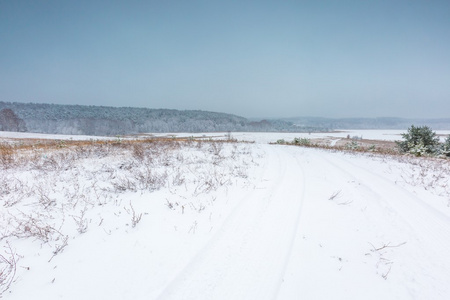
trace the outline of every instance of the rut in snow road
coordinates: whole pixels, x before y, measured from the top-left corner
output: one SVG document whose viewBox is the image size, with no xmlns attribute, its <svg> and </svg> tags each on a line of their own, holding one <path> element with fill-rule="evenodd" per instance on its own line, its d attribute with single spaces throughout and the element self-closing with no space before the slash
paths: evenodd
<svg viewBox="0 0 450 300">
<path fill-rule="evenodd" d="M 294 156 L 283 153 L 274 148 L 268 147 L 265 159 L 266 164 L 262 179 L 261 184 L 245 197 L 234 212 L 230 215 L 216 235 L 211 241 L 164 290 L 158 299 L 270 299 L 275 298 L 283 279 L 283 275 L 289 258 L 299 221 L 303 199 L 304 178 L 301 167 Z"/>
</svg>

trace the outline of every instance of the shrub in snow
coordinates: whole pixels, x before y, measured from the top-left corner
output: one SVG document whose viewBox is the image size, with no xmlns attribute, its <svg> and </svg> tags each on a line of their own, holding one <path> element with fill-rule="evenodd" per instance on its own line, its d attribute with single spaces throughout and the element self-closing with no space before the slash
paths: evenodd
<svg viewBox="0 0 450 300">
<path fill-rule="evenodd" d="M 445 156 L 450 157 L 450 137 L 449 135 L 442 146 L 442 154 L 447 155 Z"/>
<path fill-rule="evenodd" d="M 409 149 L 408 153 L 414 154 L 416 156 L 423 156 L 427 154 L 428 152 L 428 148 L 424 146 L 424 145 L 421 141 L 420 143 L 415 145 L 412 143 L 409 144 Z"/>
<path fill-rule="evenodd" d="M 311 143 L 310 139 L 304 138 L 294 138 L 293 143 L 293 144 L 298 145 L 307 146 L 311 145 Z"/>
<path fill-rule="evenodd" d="M 358 150 L 359 148 L 359 144 L 355 141 L 354 140 L 350 143 L 348 143 L 345 145 L 346 149 L 351 150 Z"/>
<path fill-rule="evenodd" d="M 398 141 L 396 142 L 401 151 L 407 153 L 411 153 L 419 156 L 427 154 L 436 154 L 439 146 L 439 139 L 433 131 L 427 126 L 417 126 L 412 125 L 408 130 L 407 133 L 402 134 L 403 141 Z"/>
</svg>

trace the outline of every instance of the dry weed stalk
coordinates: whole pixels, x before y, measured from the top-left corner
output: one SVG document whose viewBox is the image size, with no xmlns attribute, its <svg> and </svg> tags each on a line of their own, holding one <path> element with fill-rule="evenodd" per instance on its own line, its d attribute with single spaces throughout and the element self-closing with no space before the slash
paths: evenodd
<svg viewBox="0 0 450 300">
<path fill-rule="evenodd" d="M 57 244 L 55 247 L 55 249 L 52 256 L 48 261 L 49 262 L 57 255 L 63 251 L 68 244 L 69 235 L 66 236 L 62 237 L 61 242 L 61 244 Z"/>
<path fill-rule="evenodd" d="M 85 216 L 85 215 L 87 211 L 87 207 L 86 205 L 84 209 L 80 211 L 80 215 L 78 216 L 76 216 L 72 215 L 72 217 L 75 222 L 77 226 L 77 232 L 80 234 L 87 232 L 89 221 Z"/>
<path fill-rule="evenodd" d="M 137 224 L 141 221 L 142 217 L 143 214 L 141 213 L 137 214 L 131 202 L 130 200 L 130 209 L 127 209 L 125 206 L 124 209 L 130 216 L 131 214 L 131 220 L 132 228 L 135 228 Z"/>
<path fill-rule="evenodd" d="M 4 235 L 0 240 L 13 236 L 17 238 L 35 238 L 45 243 L 55 239 L 54 236 L 56 236 L 56 239 L 62 236 L 61 232 L 43 221 L 49 217 L 42 214 L 28 215 L 24 213 L 19 211 L 20 212 L 19 216 L 9 213 L 10 217 L 8 221 L 8 225 L 9 231 L 6 231 Z"/>
<path fill-rule="evenodd" d="M 10 286 L 14 280 L 16 274 L 17 266 L 17 254 L 13 250 L 9 242 L 6 242 L 6 246 L 4 246 L 4 255 L 0 253 L 0 299 L 4 292 L 10 288 Z"/>
<path fill-rule="evenodd" d="M 329 197 L 328 201 L 329 200 L 331 201 L 335 199 L 340 195 L 341 191 L 341 190 L 335 192 Z"/>
<path fill-rule="evenodd" d="M 384 271 L 381 271 L 381 275 L 383 279 L 387 280 L 389 273 L 391 272 L 392 266 L 394 262 L 384 257 L 385 253 L 385 251 L 381 251 L 390 248 L 396 248 L 406 244 L 406 242 L 402 242 L 402 243 L 395 245 L 391 245 L 389 241 L 388 243 L 385 243 L 381 246 L 377 247 L 372 244 L 373 243 L 369 243 L 372 247 L 371 252 L 376 253 L 379 255 L 379 259 L 376 265 L 378 269 L 380 266 L 384 266 Z"/>
</svg>

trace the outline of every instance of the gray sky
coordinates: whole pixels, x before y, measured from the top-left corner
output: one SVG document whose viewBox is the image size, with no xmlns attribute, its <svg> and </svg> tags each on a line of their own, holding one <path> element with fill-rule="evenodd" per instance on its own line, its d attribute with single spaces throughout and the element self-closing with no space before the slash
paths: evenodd
<svg viewBox="0 0 450 300">
<path fill-rule="evenodd" d="M 402 117 L 450 117 L 450 1 L 359 1 L 93 1 L 42 1 L 0 0 L 0 101 L 33 102 L 205 110 L 231 113 L 247 117 L 291 117 L 295 116 L 362 117 L 397 116 Z"/>
</svg>

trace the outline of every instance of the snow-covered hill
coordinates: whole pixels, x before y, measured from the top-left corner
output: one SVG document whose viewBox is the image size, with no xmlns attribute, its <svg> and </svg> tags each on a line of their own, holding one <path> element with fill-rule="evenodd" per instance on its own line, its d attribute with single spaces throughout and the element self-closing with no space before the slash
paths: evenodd
<svg viewBox="0 0 450 300">
<path fill-rule="evenodd" d="M 260 143 L 248 143 L 184 140 L 87 142 L 60 148 L 26 148 L 17 153 L 4 146 L 0 173 L 2 266 L 1 285 L 5 299 L 447 299 L 450 292 L 450 259 L 448 255 L 450 230 L 450 164 L 445 160 L 333 152 L 317 149 L 265 144 L 270 138 L 255 137 Z"/>
<path fill-rule="evenodd" d="M 64 105 L 33 103 L 6 102 L 0 101 L 0 130 L 54 134 L 91 135 L 100 136 L 104 135 L 111 136 L 149 132 L 207 132 L 232 131 L 317 131 L 317 128 L 299 128 L 288 122 L 280 120 L 265 120 L 258 122 L 253 122 L 245 118 L 231 114 L 194 110 L 157 109 L 130 107 L 116 107 L 73 105 Z"/>
</svg>

